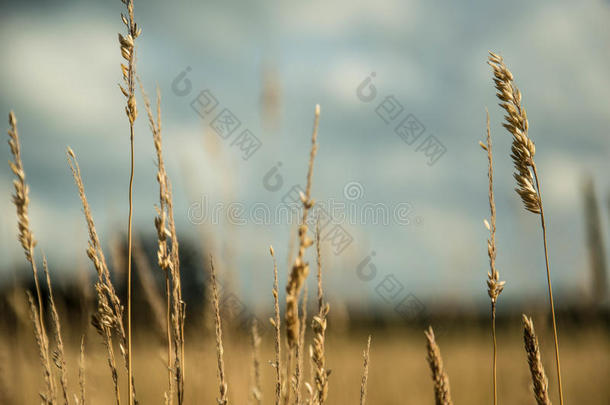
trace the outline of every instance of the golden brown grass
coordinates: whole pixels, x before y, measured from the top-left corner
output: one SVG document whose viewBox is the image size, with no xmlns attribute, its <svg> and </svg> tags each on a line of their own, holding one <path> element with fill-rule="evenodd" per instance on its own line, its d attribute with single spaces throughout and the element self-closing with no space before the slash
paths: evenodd
<svg viewBox="0 0 610 405">
<path fill-rule="evenodd" d="M 281 352 L 281 333 L 279 299 L 278 271 L 274 248 L 270 246 L 269 250 L 273 260 L 274 280 L 272 292 L 274 300 L 274 318 L 270 318 L 270 322 L 274 328 L 275 344 L 275 360 L 272 364 L 275 370 L 276 375 L 275 394 L 275 404 L 279 405 L 281 400 L 283 387 L 282 383 Z"/>
<path fill-rule="evenodd" d="M 330 372 L 326 366 L 325 338 L 327 325 L 327 316 L 329 312 L 329 304 L 324 302 L 324 298 L 322 280 L 322 265 L 320 241 L 319 219 L 316 223 L 316 246 L 317 268 L 318 314 L 313 317 L 312 328 L 314 335 L 313 339 L 312 358 L 315 368 L 315 374 L 314 383 L 315 389 L 314 404 L 324 404 L 328 395 L 328 379 Z"/>
<path fill-rule="evenodd" d="M 560 404 L 563 405 L 563 394 L 559 350 L 559 345 L 551 278 L 547 243 L 545 219 L 541 195 L 541 187 L 536 165 L 534 161 L 535 147 L 528 134 L 529 126 L 526 112 L 522 105 L 522 94 L 513 82 L 513 75 L 506 66 L 501 56 L 490 52 L 489 63 L 493 70 L 495 86 L 497 90 L 497 97 L 503 102 L 499 104 L 507 113 L 503 126 L 513 135 L 512 150 L 512 159 L 516 170 L 514 174 L 517 184 L 516 191 L 520 196 L 527 211 L 540 215 L 544 250 L 549 300 L 553 326 L 556 367 Z"/>
<path fill-rule="evenodd" d="M 9 145 L 13 159 L 9 164 L 12 171 L 15 176 L 13 202 L 17 210 L 18 237 L 25 254 L 26 259 L 30 264 L 34 280 L 37 297 L 37 302 L 32 297 L 28 291 L 27 295 L 30 307 L 31 317 L 34 327 L 34 333 L 37 344 L 47 390 L 46 393 L 40 393 L 43 403 L 54 404 L 56 400 L 56 384 L 51 363 L 53 362 L 59 371 L 59 383 L 64 404 L 68 405 L 68 386 L 64 345 L 61 330 L 61 324 L 55 303 L 47 261 L 43 254 L 43 267 L 48 290 L 48 296 L 56 345 L 56 350 L 51 353 L 49 340 L 44 320 L 44 309 L 39 281 L 34 249 L 36 244 L 33 232 L 31 228 L 28 215 L 29 207 L 29 188 L 25 180 L 25 172 L 21 157 L 21 150 L 16 118 L 12 110 L 9 114 Z"/>
<path fill-rule="evenodd" d="M 34 254 L 34 250 L 36 243 L 30 224 L 28 212 L 29 208 L 29 188 L 25 180 L 26 176 L 21 157 L 21 149 L 17 126 L 17 120 L 12 110 L 9 114 L 9 147 L 14 160 L 9 162 L 10 167 L 16 178 L 13 183 L 15 192 L 13 196 L 13 202 L 17 210 L 18 238 L 25 254 L 26 259 L 30 264 L 34 280 L 37 297 L 36 303 L 28 293 L 32 321 L 34 325 L 34 332 L 38 347 L 47 389 L 46 393 L 40 395 L 45 403 L 52 403 L 55 399 L 55 387 L 53 379 L 49 355 L 48 340 L 44 323 L 44 318 L 42 298 L 38 277 L 38 272 Z"/>
<path fill-rule="evenodd" d="M 309 264 L 304 260 L 305 250 L 314 243 L 307 235 L 308 228 L 306 222 L 310 209 L 314 203 L 311 197 L 311 189 L 313 173 L 313 166 L 315 157 L 317 150 L 317 137 L 320 111 L 320 107 L 316 105 L 315 112 L 314 125 L 312 135 L 312 142 L 306 184 L 305 194 L 301 195 L 301 199 L 303 207 L 302 216 L 298 231 L 299 245 L 298 252 L 292 268 L 286 288 L 286 312 L 285 317 L 287 342 L 291 352 L 295 351 L 300 334 L 298 307 L 299 296 L 304 282 L 309 272 Z"/>
<path fill-rule="evenodd" d="M 548 381 L 542 362 L 542 358 L 539 347 L 538 340 L 535 333 L 533 322 L 531 319 L 523 315 L 522 318 L 524 330 L 524 339 L 525 349 L 532 378 L 534 396 L 538 405 L 552 405 L 548 394 Z"/>
<path fill-rule="evenodd" d="M 490 233 L 490 237 L 487 241 L 487 247 L 490 269 L 487 280 L 488 294 L 491 300 L 491 321 L 493 350 L 492 371 L 492 384 L 494 404 L 497 404 L 497 348 L 496 325 L 496 308 L 497 300 L 504 287 L 505 282 L 499 280 L 499 273 L 495 265 L 496 257 L 496 242 L 495 238 L 496 230 L 496 211 L 493 187 L 493 160 L 492 145 L 490 127 L 489 113 L 487 112 L 486 116 L 487 132 L 486 143 L 480 142 L 480 146 L 487 152 L 488 162 L 488 185 L 489 183 L 488 195 L 490 210 L 490 221 L 485 220 L 485 225 Z"/>
<path fill-rule="evenodd" d="M 215 331 L 218 373 L 219 387 L 219 396 L 217 399 L 218 405 L 228 405 L 228 387 L 225 376 L 224 353 L 224 349 L 222 335 L 222 322 L 220 312 L 220 301 L 216 279 L 216 273 L 212 257 L 210 257 L 211 280 L 213 307 L 214 305 Z"/>
<path fill-rule="evenodd" d="M 262 405 L 261 377 L 260 362 L 260 347 L 262 340 L 258 330 L 258 325 L 256 319 L 253 319 L 251 327 L 252 360 L 252 369 L 251 376 L 252 380 L 251 389 L 251 403 Z"/>
<path fill-rule="evenodd" d="M 255 321 L 251 326 L 251 344 L 247 347 L 227 334 L 223 342 L 223 318 L 215 265 L 210 255 L 210 263 L 215 345 L 209 345 L 204 336 L 185 347 L 185 313 L 180 272 L 179 246 L 174 215 L 172 188 L 163 161 L 160 96 L 157 91 L 156 118 L 148 97 L 140 84 L 156 154 L 159 203 L 154 221 L 157 237 L 157 262 L 165 277 L 165 303 L 155 288 L 143 251 L 136 250 L 135 255 L 147 299 L 154 312 L 166 354 L 162 367 L 152 367 L 158 359 L 159 344 L 147 342 L 143 331 L 137 358 L 133 352 L 132 307 L 132 232 L 134 161 L 134 123 L 137 117 L 135 94 L 135 39 L 142 33 L 135 23 L 132 0 L 123 0 L 128 16 L 121 16 L 128 33 L 118 35 L 122 58 L 123 84 L 119 86 L 126 99 L 125 109 L 130 125 L 130 164 L 127 264 L 127 313 L 117 294 L 94 223 L 75 153 L 67 147 L 67 158 L 82 204 L 88 231 L 87 254 L 98 274 L 94 285 L 97 301 L 91 325 L 102 338 L 103 350 L 93 347 L 85 354 L 85 331 L 78 331 L 80 347 L 74 338 L 64 339 L 48 264 L 44 254 L 42 261 L 48 292 L 48 312 L 44 307 L 35 256 L 36 243 L 29 219 L 29 192 L 22 161 L 16 117 L 9 113 L 9 145 L 13 160 L 9 164 L 15 177 L 13 201 L 16 207 L 18 238 L 33 274 L 36 298 L 27 290 L 27 302 L 32 320 L 35 348 L 42 367 L 43 392 L 36 398 L 28 393 L 6 393 L 5 375 L 0 375 L 0 398 L 18 398 L 21 405 L 41 400 L 47 405 L 97 403 L 122 402 L 121 389 L 127 386 L 128 405 L 137 404 L 134 380 L 134 362 L 142 367 L 146 390 L 139 399 L 144 403 L 156 403 L 163 397 L 166 404 L 206 403 L 217 389 L 215 402 L 220 405 L 251 403 L 262 405 L 264 390 L 274 391 L 275 405 L 320 405 L 328 403 L 390 403 L 405 393 L 418 402 L 430 401 L 432 393 L 423 391 L 422 369 L 424 365 L 420 349 L 410 349 L 404 328 L 376 339 L 376 368 L 382 372 L 369 374 L 371 335 L 363 354 L 363 370 L 355 353 L 361 349 L 360 336 L 329 334 L 329 306 L 324 297 L 322 255 L 319 221 L 316 226 L 317 308 L 310 323 L 308 317 L 307 250 L 313 243 L 308 234 L 307 219 L 314 202 L 311 195 L 314 161 L 316 156 L 320 108 L 316 105 L 305 191 L 301 196 L 302 216 L 298 228 L 298 250 L 293 262 L 289 256 L 289 272 L 286 288 L 285 337 L 282 341 L 278 272 L 274 249 L 270 247 L 274 268 L 272 325 L 275 339 L 262 340 Z M 484 222 L 490 233 L 487 243 L 490 270 L 487 279 L 488 294 L 491 300 L 491 328 L 493 344 L 492 397 L 484 390 L 476 390 L 482 372 L 481 337 L 472 332 L 460 331 L 460 338 L 449 344 L 448 356 L 456 373 L 455 396 L 458 403 L 497 403 L 499 395 L 508 403 L 524 402 L 514 387 L 523 385 L 524 367 L 516 366 L 517 349 L 506 340 L 507 357 L 501 369 L 497 368 L 496 302 L 504 287 L 496 267 L 496 212 L 493 183 L 493 158 L 489 118 L 487 114 L 487 140 L 480 146 L 487 152 L 490 219 Z M 489 59 L 502 108 L 507 112 L 505 126 L 513 136 L 512 151 L 518 193 L 528 211 L 540 215 L 554 337 L 559 400 L 563 402 L 558 340 L 539 176 L 534 161 L 535 147 L 528 134 L 528 123 L 520 92 L 513 83 L 513 77 L 500 56 L 491 53 Z M 567 356 L 574 371 L 569 384 L 572 398 L 596 395 L 603 400 L 609 398 L 605 378 L 609 370 L 599 359 L 608 345 L 607 330 L 587 339 L 594 344 L 572 343 Z M 537 404 L 550 404 L 547 378 L 543 368 L 539 345 L 531 319 L 523 316 L 525 350 Z M 449 380 L 433 330 L 425 330 L 428 365 L 432 374 L 434 401 L 439 405 L 453 405 Z M 23 369 L 16 367 L 10 369 L 19 381 L 33 381 L 34 368 L 23 362 Z M 310 371 L 308 377 L 304 365 L 307 328 L 311 326 Z M 187 349 L 197 361 L 189 362 L 188 369 L 194 384 L 185 384 Z M 217 388 L 213 389 L 212 368 L 201 366 L 211 359 L 216 361 Z M 55 349 L 51 349 L 45 321 L 51 319 Z M 336 364 L 340 372 L 333 374 L 333 390 L 330 386 L 328 364 Z M 111 379 L 104 378 L 97 364 L 108 363 Z M 70 396 L 70 373 L 78 383 L 78 391 Z M 270 369 L 261 368 L 261 358 L 273 358 Z M 246 352 L 252 357 L 251 367 L 242 367 Z M 125 367 L 117 367 L 116 350 L 120 353 Z M 71 357 L 79 367 L 72 370 L 67 366 Z M 86 391 L 86 381 L 95 381 Z M 578 379 L 580 369 L 586 379 Z M 304 398 L 302 384 L 309 395 Z M 229 380 L 232 388 L 229 398 Z"/>
<path fill-rule="evenodd" d="M 156 154 L 157 174 L 157 181 L 159 185 L 159 206 L 156 207 L 157 215 L 154 222 L 157 233 L 158 244 L 157 257 L 158 263 L 165 276 L 166 300 L 167 348 L 168 386 L 167 398 L 169 404 L 173 403 L 174 391 L 179 405 L 183 405 L 185 360 L 184 351 L 184 324 L 186 315 L 182 294 L 179 253 L 179 244 L 175 224 L 171 183 L 167 174 L 163 157 L 162 144 L 161 99 L 160 92 L 157 88 L 156 120 L 153 114 L 150 100 L 140 83 L 141 92 L 143 97 Z"/>
<path fill-rule="evenodd" d="M 141 30 L 135 22 L 134 15 L 133 0 L 121 0 L 126 8 L 127 16 L 121 14 L 121 18 L 126 28 L 127 32 L 125 36 L 118 34 L 121 54 L 127 64 L 120 63 L 123 76 L 123 86 L 119 85 L 121 91 L 126 99 L 125 111 L 129 121 L 130 133 L 130 162 L 129 195 L 128 235 L 127 303 L 127 338 L 128 382 L 129 387 L 128 391 L 129 405 L 133 405 L 135 400 L 135 390 L 133 382 L 132 351 L 132 274 L 131 270 L 132 260 L 132 228 L 133 206 L 134 160 L 134 123 L 137 117 L 137 109 L 135 95 L 136 54 L 135 41 L 137 37 L 141 34 Z"/>
<path fill-rule="evenodd" d="M 437 345 L 432 327 L 430 327 L 425 332 L 427 347 L 427 359 L 431 372 L 434 385 L 435 401 L 436 405 L 452 405 L 453 403 L 451 399 L 449 379 L 444 367 L 440 349 Z"/>
<path fill-rule="evenodd" d="M 369 363 L 371 336 L 369 335 L 367 342 L 367 346 L 363 353 L 363 371 L 361 384 L 360 395 L 360 405 L 365 405 L 366 401 L 367 387 L 368 383 Z"/>
<path fill-rule="evenodd" d="M 75 154 L 72 149 L 68 148 L 66 154 L 82 204 L 89 235 L 87 255 L 96 269 L 97 279 L 95 286 L 97 301 L 97 309 L 92 318 L 93 325 L 97 332 L 103 339 L 108 355 L 108 361 L 114 386 L 115 398 L 117 405 L 121 404 L 121 399 L 115 353 L 113 336 L 118 336 L 120 351 L 127 369 L 129 365 L 128 353 L 126 349 L 128 341 L 123 322 L 123 307 L 114 287 L 93 219 L 89 204 L 86 197 L 80 169 Z M 130 383 L 130 387 L 135 388 Z"/>
<path fill-rule="evenodd" d="M 78 374 L 79 380 L 79 397 L 74 401 L 79 405 L 83 405 L 87 402 L 85 401 L 86 395 L 86 391 L 85 384 L 86 386 L 85 363 L 85 334 L 81 338 L 80 350 L 79 363 L 79 370 Z"/>
</svg>

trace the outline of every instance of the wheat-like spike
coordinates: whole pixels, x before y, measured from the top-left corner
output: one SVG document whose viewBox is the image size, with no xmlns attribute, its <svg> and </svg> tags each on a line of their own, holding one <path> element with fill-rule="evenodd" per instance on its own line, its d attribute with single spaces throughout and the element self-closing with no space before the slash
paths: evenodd
<svg viewBox="0 0 610 405">
<path fill-rule="evenodd" d="M 141 30 L 135 22 L 134 15 L 133 0 L 121 0 L 126 7 L 127 12 L 127 16 L 121 14 L 121 18 L 126 28 L 127 32 L 125 36 L 120 33 L 118 35 L 121 55 L 128 65 L 121 64 L 121 69 L 123 81 L 123 86 L 119 85 L 121 91 L 127 100 L 125 110 L 131 126 L 137 118 L 137 110 L 135 96 L 135 53 L 135 40 L 141 34 Z"/>
<path fill-rule="evenodd" d="M 46 376 L 50 371 L 50 364 L 44 364 L 44 361 L 49 361 L 49 344 L 44 319 L 44 309 L 41 290 L 39 285 L 38 272 L 34 254 L 36 242 L 29 220 L 29 187 L 26 182 L 26 176 L 21 157 L 21 148 L 19 136 L 17 128 L 17 120 L 12 110 L 9 114 L 9 128 L 8 132 L 9 138 L 8 142 L 13 159 L 13 161 L 9 161 L 9 165 L 16 178 L 13 182 L 14 187 L 13 202 L 16 208 L 18 224 L 18 238 L 23 248 L 26 259 L 30 264 L 34 280 L 37 297 L 37 302 L 31 301 L 34 305 L 37 313 L 37 317 L 32 317 L 32 321 L 39 323 L 35 327 L 35 335 L 43 365 L 48 392 L 45 398 L 54 401 L 55 395 L 54 381 L 52 375 Z"/>
<path fill-rule="evenodd" d="M 34 257 L 34 249 L 37 243 L 30 225 L 29 218 L 29 187 L 26 182 L 26 176 L 21 157 L 21 147 L 17 127 L 17 120 L 12 110 L 9 114 L 9 122 L 10 128 L 8 131 L 9 138 L 8 142 L 13 159 L 13 162 L 9 161 L 10 168 L 16 178 L 13 182 L 15 193 L 12 197 L 17 212 L 18 228 L 18 238 L 23 248 L 26 259 L 30 264 L 33 275 L 37 296 L 37 304 L 41 326 L 41 332 L 45 333 L 42 295 L 39 284 L 37 266 Z"/>
<path fill-rule="evenodd" d="M 65 357 L 65 352 L 61 330 L 61 325 L 54 298 L 48 265 L 46 256 L 43 255 L 43 267 L 46 278 L 46 284 L 47 282 L 49 300 L 57 347 L 57 349 L 53 356 L 55 365 L 60 370 L 60 384 L 65 405 L 69 405 L 68 394 L 68 386 L 67 369 Z"/>
<path fill-rule="evenodd" d="M 316 244 L 318 293 L 318 314 L 313 317 L 312 328 L 314 333 L 312 351 L 312 359 L 315 366 L 315 391 L 314 404 L 322 405 L 326 400 L 328 393 L 328 378 L 330 371 L 326 367 L 325 335 L 327 324 L 327 317 L 329 310 L 329 304 L 325 304 L 324 300 L 322 284 L 322 267 L 320 241 L 319 217 L 316 223 Z"/>
<path fill-rule="evenodd" d="M 258 331 L 258 325 L 256 319 L 252 320 L 251 333 L 252 359 L 251 380 L 252 378 L 251 397 L 251 402 L 260 405 L 262 404 L 261 375 L 260 372 L 260 346 L 262 340 Z"/>
<path fill-rule="evenodd" d="M 14 160 L 9 162 L 10 167 L 16 178 L 13 182 L 15 193 L 13 196 L 13 202 L 17 210 L 18 228 L 18 238 L 23 248 L 27 261 L 31 263 L 38 296 L 40 310 L 38 315 L 42 318 L 41 296 L 38 282 L 37 271 L 34 258 L 34 250 L 36 243 L 29 221 L 29 188 L 26 182 L 26 176 L 21 157 L 21 152 L 20 141 L 17 128 L 17 120 L 12 110 L 9 114 L 9 122 L 10 128 L 8 131 L 9 138 L 8 143 Z"/>
<path fill-rule="evenodd" d="M 363 372 L 360 391 L 360 405 L 365 405 L 366 399 L 369 368 L 370 345 L 371 343 L 371 334 L 368 338 L 366 350 L 363 351 Z"/>
<path fill-rule="evenodd" d="M 211 279 L 212 287 L 212 295 L 214 308 L 215 326 L 216 345 L 219 386 L 219 398 L 217 398 L 218 405 L 228 405 L 228 387 L 225 378 L 224 357 L 224 353 L 222 337 L 222 325 L 219 306 L 220 301 L 216 279 L 216 273 L 212 256 L 210 256 Z"/>
<path fill-rule="evenodd" d="M 513 76 L 504 63 L 501 56 L 490 52 L 488 64 L 493 68 L 495 86 L 497 90 L 497 97 L 502 101 L 499 105 L 507 112 L 503 126 L 513 135 L 512 152 L 511 156 L 516 170 L 514 176 L 517 182 L 516 192 L 520 195 L 526 209 L 531 212 L 540 214 L 541 204 L 538 191 L 534 189 L 534 180 L 533 175 L 535 147 L 528 135 L 529 126 L 525 109 L 521 106 L 521 93 L 513 82 Z"/>
<path fill-rule="evenodd" d="M 36 241 L 30 227 L 28 214 L 29 208 L 29 188 L 25 180 L 26 176 L 21 157 L 21 150 L 19 137 L 17 127 L 17 120 L 12 110 L 9 114 L 9 122 L 10 128 L 8 131 L 9 138 L 8 143 L 14 160 L 9 162 L 10 167 L 16 178 L 13 183 L 15 191 L 12 202 L 16 205 L 18 222 L 19 240 L 24 250 L 25 255 L 28 262 L 32 263 L 36 285 L 39 290 L 34 259 L 34 248 L 36 245 Z"/>
<path fill-rule="evenodd" d="M 272 293 L 274 300 L 274 318 L 269 319 L 275 331 L 275 360 L 273 364 L 276 374 L 275 405 L 279 405 L 281 397 L 282 385 L 281 358 L 281 331 L 280 324 L 281 320 L 280 316 L 279 299 L 279 291 L 278 276 L 277 261 L 275 257 L 274 249 L 271 245 L 269 248 L 270 254 L 273 260 L 274 274 L 274 280 Z"/>
<path fill-rule="evenodd" d="M 488 192 L 490 211 L 490 222 L 485 221 L 485 224 L 490 233 L 490 236 L 487 242 L 488 254 L 490 266 L 490 272 L 488 272 L 488 278 L 487 283 L 489 295 L 493 304 L 497 302 L 498 297 L 504 288 L 505 282 L 499 280 L 499 272 L 496 267 L 496 244 L 495 240 L 496 228 L 496 211 L 493 187 L 493 161 L 492 144 L 491 140 L 489 115 L 487 112 L 487 139 L 486 144 L 481 142 L 480 145 L 487 153 L 488 159 L 488 179 L 489 187 Z"/>
<path fill-rule="evenodd" d="M 544 249 L 549 301 L 552 317 L 555 351 L 556 368 L 560 405 L 563 405 L 563 396 L 558 337 L 550 271 L 549 258 L 547 243 L 545 219 L 541 195 L 541 187 L 536 165 L 534 161 L 535 147 L 528 135 L 528 122 L 525 110 L 521 104 L 521 94 L 513 82 L 513 76 L 504 63 L 501 56 L 490 52 L 489 63 L 493 70 L 495 87 L 498 91 L 497 97 L 503 102 L 499 105 L 506 110 L 504 127 L 513 135 L 512 152 L 512 157 L 516 170 L 514 176 L 517 182 L 517 190 L 527 210 L 540 215 Z"/>
<path fill-rule="evenodd" d="M 311 147 L 305 194 L 300 196 L 303 205 L 302 220 L 298 230 L 299 240 L 299 246 L 298 253 L 293 265 L 286 288 L 286 311 L 285 318 L 286 324 L 287 342 L 292 352 L 298 344 L 299 332 L 298 298 L 304 282 L 309 272 L 309 265 L 304 259 L 305 250 L 314 243 L 307 235 L 308 228 L 306 222 L 309 210 L 315 203 L 311 198 L 311 188 L 313 173 L 313 166 L 315 157 L 317 150 L 317 138 L 320 110 L 319 105 L 316 105 Z"/>
<path fill-rule="evenodd" d="M 431 371 L 434 384 L 435 400 L 435 405 L 452 405 L 453 403 L 451 399 L 449 379 L 444 369 L 440 349 L 437 345 L 432 327 L 429 327 L 425 334 L 427 341 L 427 358 Z"/>
<path fill-rule="evenodd" d="M 533 391 L 538 405 L 552 405 L 548 394 L 548 380 L 546 376 L 542 362 L 538 341 L 534 328 L 533 321 L 525 315 L 522 315 L 522 319 L 524 328 L 524 338 L 525 350 L 527 355 L 529 367 L 532 375 Z"/>
<path fill-rule="evenodd" d="M 496 331 L 496 308 L 497 300 L 505 285 L 505 281 L 500 281 L 499 274 L 495 264 L 496 258 L 496 243 L 495 239 L 496 229 L 496 214 L 495 201 L 493 189 L 493 158 L 489 114 L 486 109 L 487 122 L 487 136 L 486 143 L 480 142 L 480 146 L 487 152 L 488 162 L 488 181 L 489 185 L 488 194 L 490 210 L 490 223 L 485 220 L 485 224 L 490 233 L 490 236 L 487 241 L 487 247 L 490 269 L 487 280 L 488 294 L 491 300 L 492 333 L 493 351 L 492 378 L 493 382 L 493 389 L 494 405 L 497 405 L 497 354 Z"/>
</svg>

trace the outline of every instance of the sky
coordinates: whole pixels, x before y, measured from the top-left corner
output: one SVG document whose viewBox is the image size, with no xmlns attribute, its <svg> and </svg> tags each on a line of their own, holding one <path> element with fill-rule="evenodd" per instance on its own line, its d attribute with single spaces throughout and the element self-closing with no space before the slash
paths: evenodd
<svg viewBox="0 0 610 405">
<path fill-rule="evenodd" d="M 477 144 L 485 135 L 485 108 L 489 109 L 494 150 L 498 262 L 507 301 L 538 296 L 547 288 L 538 218 L 524 210 L 514 190 L 509 135 L 501 126 L 503 115 L 495 98 L 487 56 L 490 50 L 502 54 L 522 92 L 541 177 L 554 287 L 561 296 L 586 297 L 590 282 L 583 216 L 582 187 L 587 175 L 593 178 L 602 211 L 603 229 L 607 237 L 610 106 L 609 2 L 530 1 L 471 3 L 382 0 L 374 2 L 332 1 L 135 1 L 136 20 L 144 32 L 137 40 L 137 71 L 149 95 L 161 89 L 165 162 L 173 184 L 178 233 L 201 242 L 236 277 L 247 299 L 267 293 L 272 277 L 268 246 L 272 243 L 285 270 L 292 225 L 280 217 L 260 221 L 260 213 L 277 212 L 295 185 L 304 186 L 315 105 L 321 109 L 312 194 L 320 205 L 354 213 L 354 221 L 333 212 L 333 224 L 322 230 L 323 237 L 342 231 L 351 242 L 337 251 L 330 235 L 322 248 L 329 292 L 354 302 L 380 301 L 389 288 L 433 302 L 439 296 L 467 302 L 486 301 L 485 280 L 488 268 L 484 219 L 488 217 L 486 155 Z M 126 229 L 129 164 L 129 130 L 119 89 L 121 60 L 116 32 L 121 31 L 121 1 L 3 2 L 0 6 L 0 112 L 16 111 L 24 163 L 30 188 L 32 229 L 57 273 L 71 275 L 85 261 L 86 231 L 78 198 L 65 158 L 65 146 L 73 148 L 79 159 L 92 212 L 103 241 Z M 152 139 L 139 95 L 140 115 L 136 123 L 135 228 L 153 235 L 157 190 Z M 7 164 L 0 174 L 0 266 L 6 279 L 23 258 L 17 242 L 15 213 L 10 198 L 12 178 Z M 231 134 L 214 119 L 229 114 L 241 124 Z M 418 132 L 401 138 L 399 123 L 417 123 Z M 246 139 L 254 139 L 259 149 L 242 150 Z M 4 162 L 9 159 L 8 146 L 0 149 Z M 377 224 L 367 214 L 382 213 Z M 264 101 L 272 113 L 265 116 Z"/>
</svg>

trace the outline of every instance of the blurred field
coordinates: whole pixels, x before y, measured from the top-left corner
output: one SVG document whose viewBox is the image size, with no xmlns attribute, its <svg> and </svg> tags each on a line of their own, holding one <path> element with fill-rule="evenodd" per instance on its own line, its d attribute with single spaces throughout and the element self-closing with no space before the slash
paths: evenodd
<svg viewBox="0 0 610 405">
<path fill-rule="evenodd" d="M 393 328 L 372 331 L 368 403 L 380 405 L 434 403 L 433 390 L 426 361 L 423 332 Z M 610 333 L 603 327 L 585 328 L 570 327 L 562 329 L 562 364 L 566 404 L 610 404 L 608 380 L 610 373 Z M 487 404 L 491 402 L 489 331 L 475 327 L 467 327 L 463 330 L 454 330 L 438 338 L 450 379 L 455 404 Z M 0 365 L 2 369 L 0 402 L 8 404 L 36 404 L 40 402 L 37 392 L 44 387 L 36 347 L 29 325 L 20 325 L 15 335 L 2 334 Z M 328 404 L 358 404 L 362 368 L 362 354 L 367 336 L 363 329 L 348 333 L 330 333 L 327 338 L 328 364 L 331 370 Z M 499 344 L 498 393 L 502 403 L 534 404 L 528 367 L 523 347 L 520 325 L 516 322 L 515 327 L 499 329 Z M 204 331 L 187 335 L 186 388 L 186 402 L 194 404 L 213 404 L 217 396 L 216 355 L 213 334 Z M 136 387 L 141 405 L 160 403 L 168 380 L 164 368 L 164 348 L 152 334 L 136 335 L 134 355 Z M 225 357 L 231 403 L 241 405 L 250 403 L 248 389 L 251 385 L 251 355 L 250 338 L 245 334 L 236 330 L 225 334 Z M 90 404 L 107 404 L 113 401 L 113 388 L 101 339 L 89 328 L 86 349 L 87 396 Z M 269 362 L 273 359 L 272 332 L 263 336 L 261 356 L 263 403 L 272 403 L 274 375 Z M 76 391 L 79 338 L 75 333 L 68 333 L 67 343 L 70 384 Z M 539 321 L 537 325 L 550 384 L 553 388 L 555 383 L 552 367 L 552 337 Z M 310 368 L 306 362 L 305 377 L 309 382 Z M 550 390 L 555 403 L 556 390 Z M 125 382 L 120 368 L 120 383 Z"/>
</svg>

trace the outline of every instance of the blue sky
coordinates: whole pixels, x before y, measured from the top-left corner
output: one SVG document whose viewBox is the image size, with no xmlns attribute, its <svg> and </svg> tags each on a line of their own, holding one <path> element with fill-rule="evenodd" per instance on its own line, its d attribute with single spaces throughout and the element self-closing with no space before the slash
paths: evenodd
<svg viewBox="0 0 610 405">
<path fill-rule="evenodd" d="M 409 225 L 346 225 L 354 242 L 338 256 L 326 247 L 329 289 L 351 300 L 375 297 L 374 286 L 358 279 L 354 269 L 374 250 L 374 262 L 381 274 L 392 274 L 418 296 L 431 297 L 442 294 L 470 300 L 486 300 L 484 285 L 487 270 L 484 219 L 488 216 L 485 154 L 477 147 L 485 131 L 485 107 L 489 108 L 494 142 L 498 223 L 498 266 L 507 286 L 504 294 L 510 299 L 545 291 L 544 267 L 537 217 L 524 211 L 513 189 L 509 134 L 499 125 L 503 116 L 496 102 L 486 58 L 488 49 L 502 53 L 522 91 L 543 184 L 543 196 L 549 223 L 550 251 L 556 289 L 585 297 L 589 280 L 580 189 L 585 175 L 593 175 L 602 207 L 607 207 L 610 106 L 609 2 L 530 2 L 463 4 L 447 1 L 308 2 L 162 1 L 136 1 L 136 19 L 144 31 L 138 41 L 138 72 L 150 94 L 157 83 L 163 95 L 163 123 L 166 161 L 174 186 L 179 232 L 198 237 L 203 229 L 188 221 L 189 206 L 204 198 L 211 202 L 278 205 L 284 192 L 270 192 L 262 185 L 263 176 L 279 161 L 286 186 L 304 182 L 315 103 L 322 107 L 313 192 L 315 199 L 345 201 L 344 189 L 347 183 L 359 183 L 362 193 L 355 205 L 410 203 L 414 221 Z M 86 235 L 79 202 L 63 154 L 69 144 L 79 157 L 93 214 L 104 239 L 125 227 L 129 157 L 128 129 L 118 88 L 120 56 L 116 34 L 120 29 L 121 2 L 2 3 L 0 17 L 0 52 L 4 57 L 0 73 L 0 111 L 16 110 L 23 147 L 23 157 L 31 189 L 31 217 L 36 237 L 59 271 L 70 272 L 74 262 L 83 262 Z M 205 226 L 206 244 L 224 264 L 240 274 L 239 281 L 267 290 L 271 277 L 267 246 L 273 243 L 281 259 L 286 256 L 290 228 L 287 224 L 234 226 L 224 223 Z M 246 162 L 234 145 L 218 136 L 190 107 L 190 102 L 206 88 L 264 143 Z M 404 106 L 404 114 L 412 114 L 446 147 L 446 153 L 431 167 L 423 154 L 401 140 L 376 114 L 377 104 L 390 94 Z M 156 189 L 152 142 L 142 109 L 136 128 L 135 224 L 138 228 L 152 232 Z M 0 173 L 0 255 L 4 269 L 23 260 L 15 238 L 15 216 L 10 202 L 11 180 L 8 165 Z M 264 66 L 276 72 L 279 112 L 277 129 L 271 131 L 262 124 L 260 105 Z M 356 88 L 372 71 L 379 98 L 366 104 L 356 96 Z M 172 81 L 188 66 L 192 92 L 183 97 L 172 92 Z M 604 230 L 608 230 L 607 210 L 603 210 Z M 8 161 L 7 146 L 0 153 Z"/>
</svg>

